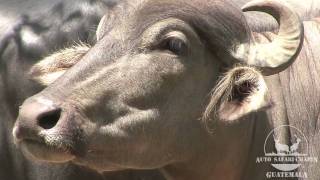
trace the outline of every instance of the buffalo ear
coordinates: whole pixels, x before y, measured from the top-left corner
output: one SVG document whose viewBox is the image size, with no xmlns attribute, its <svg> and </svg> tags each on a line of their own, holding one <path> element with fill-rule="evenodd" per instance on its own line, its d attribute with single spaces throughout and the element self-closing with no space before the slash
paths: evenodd
<svg viewBox="0 0 320 180">
<path fill-rule="evenodd" d="M 266 100 L 267 88 L 266 84 L 261 73 L 257 70 L 252 67 L 235 67 L 224 75 L 218 83 L 212 93 L 210 101 L 205 111 L 204 116 L 205 120 L 212 119 L 212 118 L 224 121 L 231 122 L 240 118 L 248 114 L 259 110 L 269 105 Z"/>
<path fill-rule="evenodd" d="M 41 60 L 30 69 L 29 74 L 32 80 L 33 80 L 45 86 L 47 86 L 53 82 L 65 73 L 66 69 L 67 70 L 77 63 L 88 51 L 90 47 L 87 45 L 82 44 L 77 46 L 76 46 L 59 51 Z"/>
</svg>

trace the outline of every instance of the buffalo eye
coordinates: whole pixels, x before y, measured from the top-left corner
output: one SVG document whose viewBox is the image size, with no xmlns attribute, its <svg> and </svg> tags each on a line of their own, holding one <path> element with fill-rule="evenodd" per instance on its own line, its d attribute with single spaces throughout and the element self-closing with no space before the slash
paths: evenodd
<svg viewBox="0 0 320 180">
<path fill-rule="evenodd" d="M 173 53 L 177 55 L 184 55 L 182 54 L 186 53 L 187 49 L 186 43 L 183 40 L 176 38 L 171 38 L 167 40 L 166 46 L 165 48 Z"/>
<path fill-rule="evenodd" d="M 174 54 L 179 55 L 184 55 L 187 53 L 188 49 L 188 42 L 187 38 L 184 33 L 183 33 L 179 31 L 173 31 L 165 35 L 161 44 L 163 50 L 165 50 L 169 51 Z"/>
</svg>

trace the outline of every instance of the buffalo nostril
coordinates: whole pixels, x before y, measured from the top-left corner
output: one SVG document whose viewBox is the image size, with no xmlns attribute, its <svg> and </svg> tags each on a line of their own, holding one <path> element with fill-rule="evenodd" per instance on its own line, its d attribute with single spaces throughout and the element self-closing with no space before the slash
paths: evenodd
<svg viewBox="0 0 320 180">
<path fill-rule="evenodd" d="M 50 111 L 43 114 L 38 117 L 38 125 L 43 128 L 46 129 L 50 129 L 54 127 L 56 125 L 60 118 L 61 114 L 61 109 L 55 109 L 57 110 Z"/>
</svg>

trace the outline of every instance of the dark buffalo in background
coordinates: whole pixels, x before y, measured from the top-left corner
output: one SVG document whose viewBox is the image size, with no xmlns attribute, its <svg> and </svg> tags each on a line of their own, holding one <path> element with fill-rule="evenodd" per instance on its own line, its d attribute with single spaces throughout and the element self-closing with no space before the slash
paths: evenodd
<svg viewBox="0 0 320 180">
<path fill-rule="evenodd" d="M 98 24 L 102 16 L 111 8 L 116 5 L 118 1 L 107 0 L 103 1 L 88 0 L 70 1 L 46 1 L 0 0 L 0 7 L 0 112 L 0 179 L 25 180 L 41 180 L 45 179 L 52 180 L 80 180 L 85 179 L 100 180 L 104 179 L 121 180 L 162 179 L 160 175 L 156 172 L 150 171 L 129 171 L 101 174 L 87 168 L 70 164 L 52 164 L 33 162 L 25 158 L 16 147 L 13 142 L 11 130 L 17 116 L 19 107 L 24 99 L 34 94 L 44 88 L 44 86 L 34 81 L 30 80 L 28 73 L 29 69 L 42 58 L 55 51 L 80 43 L 95 44 L 95 32 Z"/>
</svg>

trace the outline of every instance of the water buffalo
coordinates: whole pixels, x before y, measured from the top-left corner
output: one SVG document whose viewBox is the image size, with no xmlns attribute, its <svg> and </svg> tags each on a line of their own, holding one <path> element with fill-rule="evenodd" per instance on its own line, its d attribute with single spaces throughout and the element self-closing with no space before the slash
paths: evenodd
<svg viewBox="0 0 320 180">
<path fill-rule="evenodd" d="M 35 180 L 39 179 L 58 180 L 76 180 L 86 179 L 99 180 L 105 179 L 118 180 L 138 180 L 147 178 L 154 179 L 162 179 L 158 172 L 152 171 L 128 171 L 102 174 L 87 168 L 71 164 L 70 163 L 61 165 L 42 163 L 35 163 L 24 158 L 19 150 L 14 145 L 11 130 L 18 114 L 19 105 L 28 97 L 43 89 L 48 83 L 44 85 L 30 79 L 28 73 L 31 67 L 43 57 L 57 50 L 79 43 L 95 44 L 95 30 L 101 18 L 109 9 L 116 5 L 116 1 L 90 1 L 84 0 L 82 1 L 67 1 L 55 2 L 55 3 L 44 1 L 9 1 L 1 2 L 0 13 L 6 16 L 0 17 L 1 21 L 0 34 L 0 73 L 0 142 L 1 146 L 0 155 L 0 179 L 26 180 L 27 179 Z M 18 15 L 19 13 L 24 14 L 21 18 Z"/>
<path fill-rule="evenodd" d="M 44 60 L 43 64 L 58 68 L 54 70 L 39 65 L 31 73 L 44 83 L 52 82 L 51 77 L 60 72 L 65 74 L 40 93 L 28 99 L 23 103 L 13 132 L 16 142 L 27 156 L 37 161 L 54 162 L 72 162 L 90 167 L 100 172 L 130 169 L 151 169 L 160 168 L 167 179 L 265 179 L 265 172 L 269 170 L 269 166 L 257 166 L 254 159 L 263 153 L 261 148 L 269 130 L 281 124 L 288 124 L 300 127 L 310 142 L 316 142 L 319 135 L 316 130 L 319 111 L 319 93 L 317 53 L 314 49 L 319 46 L 319 24 L 315 21 L 302 23 L 298 15 L 288 6 L 274 0 L 254 1 L 244 6 L 242 10 L 267 12 L 275 18 L 279 24 L 279 30 L 258 33 L 250 28 L 243 12 L 236 5 L 223 1 L 154 1 L 150 0 L 129 3 L 129 11 L 116 10 L 102 19 L 97 31 L 98 42 L 85 53 L 81 52 L 77 53 L 77 48 L 56 54 Z M 75 59 L 80 58 L 78 63 L 65 72 L 64 65 L 52 63 L 55 58 L 64 58 L 72 61 L 72 56 L 64 57 L 73 54 Z M 301 169 L 308 171 L 311 179 L 317 179 L 317 165 L 306 164 Z M 318 155 L 317 143 L 310 143 L 308 152 Z M 267 29 L 262 26 L 254 29 Z M 292 137 L 289 131 L 288 138 Z M 113 26 L 107 26 L 112 22 Z"/>
</svg>

